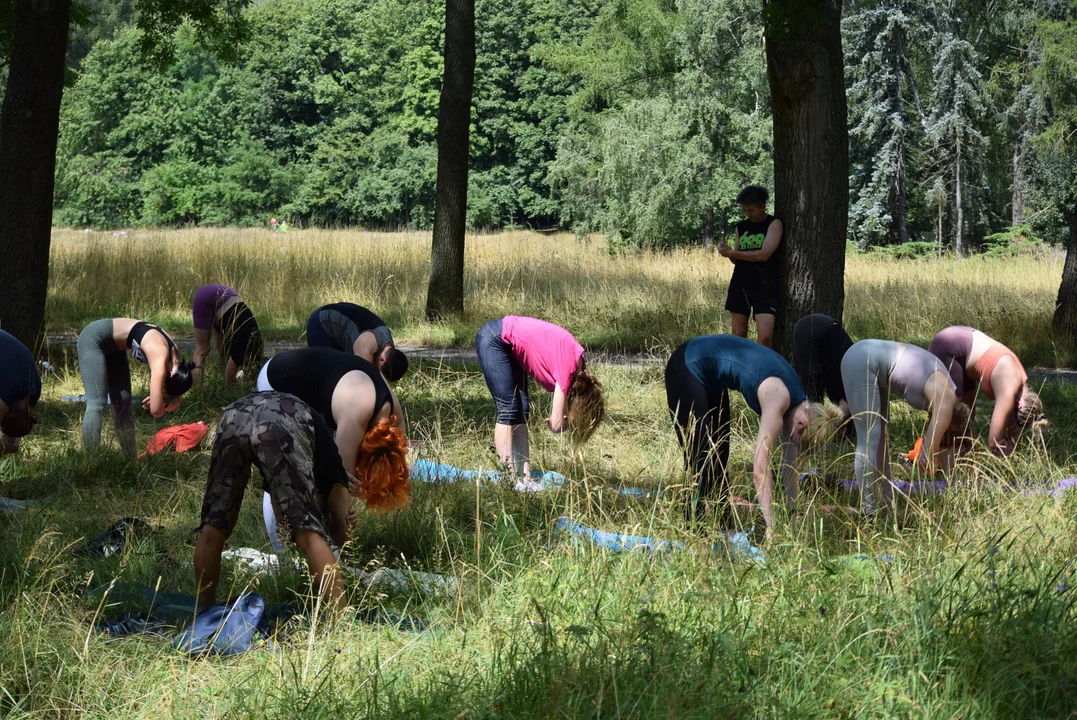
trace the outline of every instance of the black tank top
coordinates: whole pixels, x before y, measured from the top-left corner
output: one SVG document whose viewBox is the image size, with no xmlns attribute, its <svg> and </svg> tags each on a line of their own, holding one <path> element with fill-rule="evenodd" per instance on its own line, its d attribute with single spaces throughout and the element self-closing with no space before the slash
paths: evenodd
<svg viewBox="0 0 1077 720">
<path fill-rule="evenodd" d="M 736 223 L 736 228 L 739 238 L 739 249 L 743 251 L 755 251 L 761 249 L 768 230 L 775 218 L 768 213 L 761 222 L 753 222 L 746 219 Z M 734 260 L 733 263 L 738 267 L 749 267 L 760 276 L 777 281 L 781 256 L 784 243 L 780 243 L 775 251 L 765 262 L 752 262 L 745 260 Z"/>
<path fill-rule="evenodd" d="M 139 320 L 131 329 L 128 335 L 126 345 L 131 351 L 134 360 L 142 364 L 148 364 L 148 360 L 144 352 L 141 347 L 143 340 L 146 334 L 151 331 L 159 332 L 163 336 L 167 343 L 170 357 L 176 350 L 176 346 L 170 336 L 157 326 Z"/>
<path fill-rule="evenodd" d="M 392 396 L 388 385 L 381 373 L 374 365 L 363 358 L 328 348 L 316 347 L 291 350 L 275 355 L 268 364 L 267 379 L 274 390 L 295 395 L 321 414 L 331 428 L 336 431 L 337 423 L 332 413 L 332 398 L 336 387 L 344 375 L 357 370 L 366 374 L 375 386 L 375 402 L 372 420 L 386 403 L 392 408 Z"/>
</svg>

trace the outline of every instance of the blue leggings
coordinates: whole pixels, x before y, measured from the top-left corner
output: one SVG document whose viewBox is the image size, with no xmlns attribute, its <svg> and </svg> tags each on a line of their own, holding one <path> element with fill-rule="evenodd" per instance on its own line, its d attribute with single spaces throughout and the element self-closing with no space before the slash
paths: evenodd
<svg viewBox="0 0 1077 720">
<path fill-rule="evenodd" d="M 524 424 L 529 413 L 528 376 L 521 365 L 512 354 L 510 345 L 502 339 L 502 318 L 488 322 L 477 333 L 475 344 L 480 366 L 489 390 L 494 399 L 498 424 L 514 426 Z"/>
</svg>

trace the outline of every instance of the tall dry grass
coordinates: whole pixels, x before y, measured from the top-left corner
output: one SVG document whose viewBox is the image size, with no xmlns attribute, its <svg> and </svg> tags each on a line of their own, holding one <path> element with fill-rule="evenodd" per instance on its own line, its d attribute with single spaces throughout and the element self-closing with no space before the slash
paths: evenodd
<svg viewBox="0 0 1077 720">
<path fill-rule="evenodd" d="M 424 320 L 430 234 L 311 230 L 274 235 L 263 229 L 204 229 L 171 231 L 136 230 L 123 237 L 66 230 L 54 231 L 48 320 L 53 330 L 75 330 L 93 319 L 109 316 L 133 316 L 152 319 L 177 332 L 191 330 L 189 303 L 195 289 L 205 283 L 222 282 L 237 287 L 270 337 L 299 339 L 309 312 L 321 304 L 347 299 L 376 309 L 402 339 L 425 344 L 447 345 L 470 343 L 477 328 L 489 318 L 511 313 L 540 316 L 572 329 L 588 346 L 611 350 L 665 349 L 695 335 L 730 331 L 724 301 L 732 264 L 715 253 L 696 248 L 670 252 L 610 253 L 602 241 L 581 242 L 568 235 L 546 236 L 522 231 L 468 236 L 466 260 L 466 312 L 463 318 L 436 325 Z M 1061 258 L 985 258 L 902 261 L 853 254 L 847 258 L 845 323 L 854 337 L 881 337 L 925 344 L 938 329 L 949 324 L 971 324 L 1010 344 L 1028 363 L 1057 364 L 1066 359 L 1051 343 L 1050 322 L 1062 266 Z"/>
</svg>

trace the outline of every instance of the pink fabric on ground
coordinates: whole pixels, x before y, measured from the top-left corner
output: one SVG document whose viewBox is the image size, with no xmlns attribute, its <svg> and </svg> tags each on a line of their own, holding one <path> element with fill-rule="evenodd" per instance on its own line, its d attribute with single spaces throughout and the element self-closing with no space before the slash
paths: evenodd
<svg viewBox="0 0 1077 720">
<path fill-rule="evenodd" d="M 514 356 L 528 374 L 542 387 L 551 393 L 559 383 L 563 392 L 567 392 L 572 383 L 578 362 L 584 356 L 584 349 L 568 331 L 554 324 L 534 318 L 509 315 L 503 318 L 502 340 L 511 346 Z"/>
</svg>

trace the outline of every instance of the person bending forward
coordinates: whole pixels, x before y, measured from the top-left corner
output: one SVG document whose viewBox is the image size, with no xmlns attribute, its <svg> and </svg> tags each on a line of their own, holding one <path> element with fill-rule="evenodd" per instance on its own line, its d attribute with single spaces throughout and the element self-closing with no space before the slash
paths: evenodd
<svg viewBox="0 0 1077 720">
<path fill-rule="evenodd" d="M 368 309 L 355 304 L 342 302 L 323 306 L 314 311 L 309 317 L 306 329 L 308 347 L 325 347 L 352 354 L 363 358 L 377 367 L 391 383 L 397 381 L 407 372 L 409 364 L 407 356 L 396 348 L 392 334 L 381 318 Z"/>
<path fill-rule="evenodd" d="M 489 322 L 480 329 L 475 340 L 480 366 L 496 407 L 495 448 L 501 463 L 518 477 L 529 483 L 530 475 L 528 430 L 526 422 L 529 412 L 528 377 L 532 377 L 546 390 L 553 393 L 551 412 L 545 424 L 555 435 L 570 426 L 575 440 L 585 442 L 601 422 L 605 411 L 601 384 L 586 368 L 583 348 L 568 331 L 554 324 L 533 318 L 509 315 Z"/>
<path fill-rule="evenodd" d="M 686 510 L 687 519 L 699 518 L 706 509 L 706 503 L 717 495 L 723 502 L 728 492 L 727 469 L 729 453 L 730 417 L 729 390 L 735 390 L 741 393 L 749 407 L 761 418 L 755 449 L 752 476 L 769 537 L 775 525 L 772 504 L 774 483 L 771 468 L 771 453 L 780 442 L 782 449 L 782 480 L 788 502 L 797 499 L 797 465 L 802 435 L 809 426 L 808 403 L 799 379 L 791 366 L 776 352 L 746 339 L 730 335 L 712 335 L 693 338 L 677 348 L 668 360 L 665 372 L 665 384 L 669 411 L 674 420 L 679 440 L 684 450 L 686 467 L 699 489 L 694 503 L 690 500 Z"/>
<path fill-rule="evenodd" d="M 194 568 L 200 609 L 215 603 L 223 546 L 235 527 L 253 464 L 260 470 L 274 515 L 306 557 L 311 573 L 326 600 L 345 605 L 340 578 L 331 571 L 336 562 L 329 541 L 341 546 L 348 541 L 355 516 L 351 508 L 351 495 L 359 486 L 344 470 L 331 433 L 323 419 L 298 397 L 280 392 L 262 392 L 243 397 L 226 408 L 217 427 L 201 514 L 201 532 L 195 549 Z"/>
<path fill-rule="evenodd" d="M 941 361 L 929 352 L 917 346 L 879 339 L 867 339 L 853 344 L 841 362 L 842 377 L 857 436 L 855 471 L 862 497 L 862 512 L 870 517 L 889 504 L 891 489 L 891 468 L 889 454 L 889 394 L 892 389 L 900 392 L 911 407 L 929 412 L 929 419 L 917 465 L 921 473 L 929 474 L 934 471 L 941 445 L 952 424 L 961 427 L 968 417 L 968 408 L 962 404 L 958 407 L 954 385 Z"/>
<path fill-rule="evenodd" d="M 235 290 L 227 285 L 216 284 L 201 287 L 194 295 L 192 307 L 195 347 L 192 357 L 195 367 L 193 371 L 196 383 L 201 383 L 205 361 L 210 349 L 211 335 L 216 338 L 218 352 L 225 361 L 225 382 L 227 386 L 234 382 L 240 368 L 260 361 L 264 353 L 264 342 L 254 315 Z"/>
</svg>

